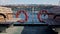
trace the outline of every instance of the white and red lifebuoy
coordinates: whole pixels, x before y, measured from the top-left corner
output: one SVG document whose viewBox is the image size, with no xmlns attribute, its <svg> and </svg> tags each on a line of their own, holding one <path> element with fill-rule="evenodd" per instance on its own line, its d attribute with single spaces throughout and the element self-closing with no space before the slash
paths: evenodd
<svg viewBox="0 0 60 34">
<path fill-rule="evenodd" d="M 19 20 L 16 22 L 27 22 L 28 18 L 28 15 L 26 11 L 24 10 L 19 10 L 18 12 L 17 10 L 16 17 L 17 18 L 18 18 L 21 12 L 25 15 L 25 19 L 23 20 Z"/>
<path fill-rule="evenodd" d="M 41 10 L 40 12 L 39 10 L 37 17 L 40 22 L 44 22 L 43 18 L 42 20 L 41 17 L 44 11 L 46 15 L 48 12 L 47 10 Z"/>
</svg>

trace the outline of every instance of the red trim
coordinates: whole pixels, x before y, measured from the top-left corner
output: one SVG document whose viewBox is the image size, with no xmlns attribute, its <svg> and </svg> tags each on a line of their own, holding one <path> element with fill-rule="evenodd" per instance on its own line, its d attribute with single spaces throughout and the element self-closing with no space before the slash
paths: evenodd
<svg viewBox="0 0 60 34">
<path fill-rule="evenodd" d="M 37 16 L 39 21 L 42 22 L 44 22 L 40 17 L 43 12 L 45 12 L 47 15 L 48 11 L 44 10 L 40 10 L 42 11 L 39 11 Z"/>
<path fill-rule="evenodd" d="M 22 11 L 23 12 L 25 16 L 25 19 L 23 20 L 18 20 L 18 22 L 26 22 L 28 20 L 28 16 L 25 10 L 19 10 L 18 12 L 17 10 L 16 17 L 17 19 Z"/>
</svg>

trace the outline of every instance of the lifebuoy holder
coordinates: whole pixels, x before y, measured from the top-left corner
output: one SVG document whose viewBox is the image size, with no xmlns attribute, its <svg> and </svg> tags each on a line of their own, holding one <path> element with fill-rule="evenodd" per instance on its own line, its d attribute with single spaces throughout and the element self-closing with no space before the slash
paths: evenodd
<svg viewBox="0 0 60 34">
<path fill-rule="evenodd" d="M 39 11 L 37 16 L 39 21 L 42 22 L 43 22 L 45 21 L 41 19 L 41 16 L 44 11 L 46 15 L 48 12 L 47 10 L 42 10 L 40 11 Z"/>
<path fill-rule="evenodd" d="M 21 12 L 25 15 L 25 19 L 23 20 L 19 20 L 16 22 L 27 22 L 28 18 L 27 12 L 24 10 L 21 10 L 17 11 L 16 15 L 16 19 L 17 17 L 18 19 Z"/>
</svg>

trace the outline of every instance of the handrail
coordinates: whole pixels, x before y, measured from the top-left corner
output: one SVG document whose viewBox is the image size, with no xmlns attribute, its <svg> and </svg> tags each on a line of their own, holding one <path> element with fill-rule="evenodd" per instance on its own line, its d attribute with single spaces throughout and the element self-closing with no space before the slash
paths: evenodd
<svg viewBox="0 0 60 34">
<path fill-rule="evenodd" d="M 0 13 L 0 15 L 1 15 L 5 18 L 7 17 L 2 13 Z"/>
</svg>

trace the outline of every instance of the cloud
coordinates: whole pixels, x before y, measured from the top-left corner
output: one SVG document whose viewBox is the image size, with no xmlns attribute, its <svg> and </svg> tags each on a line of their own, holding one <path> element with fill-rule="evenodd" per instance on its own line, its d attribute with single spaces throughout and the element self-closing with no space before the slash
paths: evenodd
<svg viewBox="0 0 60 34">
<path fill-rule="evenodd" d="M 9 0 L 0 0 L 0 4 L 5 4 L 9 2 Z"/>
<path fill-rule="evenodd" d="M 50 0 L 0 0 L 0 4 L 4 5 L 7 4 L 58 4 L 58 1 L 60 0 L 52 0 L 54 1 Z"/>
</svg>

